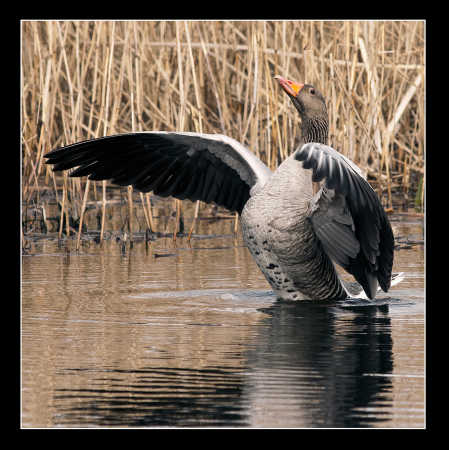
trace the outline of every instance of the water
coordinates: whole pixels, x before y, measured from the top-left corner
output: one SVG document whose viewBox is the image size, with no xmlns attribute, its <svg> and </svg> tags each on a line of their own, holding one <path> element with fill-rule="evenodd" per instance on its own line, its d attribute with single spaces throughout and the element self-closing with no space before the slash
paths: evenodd
<svg viewBox="0 0 449 450">
<path fill-rule="evenodd" d="M 394 270 L 404 272 L 405 280 L 372 302 L 349 301 L 330 304 L 278 302 L 240 239 L 235 239 L 225 230 L 222 237 L 193 240 L 190 247 L 185 239 L 159 239 L 147 247 L 144 242 L 135 242 L 131 249 L 111 240 L 101 245 L 86 241 L 77 254 L 71 239 L 58 246 L 57 240 L 39 239 L 22 258 L 22 399 L 22 427 L 283 427 L 287 428 L 348 427 L 425 428 L 425 356 L 424 245 L 404 245 L 396 254 Z M 417 237 L 422 239 L 423 224 L 398 217 L 393 222 L 396 232 L 410 241 Z"/>
</svg>

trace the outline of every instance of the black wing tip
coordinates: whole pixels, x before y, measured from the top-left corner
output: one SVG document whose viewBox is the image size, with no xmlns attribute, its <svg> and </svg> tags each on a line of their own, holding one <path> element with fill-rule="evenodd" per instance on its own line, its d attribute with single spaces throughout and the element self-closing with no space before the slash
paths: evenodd
<svg viewBox="0 0 449 450">
<path fill-rule="evenodd" d="M 50 151 L 43 155 L 44 158 L 50 159 L 54 157 L 61 149 L 59 148 Z M 45 163 L 49 164 L 49 161 L 45 161 Z"/>
<path fill-rule="evenodd" d="M 63 156 L 64 152 L 65 149 L 66 151 L 66 147 L 60 147 L 50 151 L 42 156 L 48 160 L 44 161 L 45 164 L 56 164 L 61 156 Z"/>
</svg>

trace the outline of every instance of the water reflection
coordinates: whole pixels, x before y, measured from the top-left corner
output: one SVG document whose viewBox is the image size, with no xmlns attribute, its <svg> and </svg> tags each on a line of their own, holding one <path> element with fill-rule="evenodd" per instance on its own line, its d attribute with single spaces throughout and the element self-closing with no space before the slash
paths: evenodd
<svg viewBox="0 0 449 450">
<path fill-rule="evenodd" d="M 253 402 L 253 410 L 260 413 L 253 416 L 251 425 L 262 426 L 267 422 L 265 412 L 270 411 L 270 422 L 278 415 L 277 426 L 328 427 L 358 427 L 387 419 L 378 412 L 372 413 L 380 404 L 391 404 L 391 383 L 389 378 L 378 374 L 391 374 L 393 367 L 391 328 L 387 305 L 350 307 L 320 305 L 308 303 L 296 304 L 279 302 L 272 307 L 265 310 L 270 316 L 266 321 L 268 326 L 262 328 L 257 344 L 248 354 L 248 361 L 252 371 L 246 389 Z M 286 414 L 285 402 L 288 397 L 288 413 Z"/>
<path fill-rule="evenodd" d="M 130 371 L 114 370 L 100 372 L 96 371 L 92 380 L 108 385 L 107 389 L 79 389 L 75 391 L 68 389 L 58 389 L 55 398 L 56 407 L 59 412 L 56 421 L 56 425 L 101 426 L 161 427 L 166 426 L 190 427 L 205 426 L 224 426 L 232 424 L 245 425 L 245 407 L 239 402 L 242 392 L 242 375 L 222 368 L 199 370 L 180 368 L 153 367 Z M 72 371 L 68 370 L 66 375 L 70 375 Z"/>
<path fill-rule="evenodd" d="M 246 366 L 238 368 L 218 367 L 195 369 L 188 367 L 143 367 L 135 370 L 107 369 L 67 369 L 62 371 L 65 377 L 88 379 L 88 388 L 59 388 L 55 390 L 54 402 L 57 413 L 55 419 L 56 425 L 101 426 L 188 426 L 317 427 L 363 427 L 388 419 L 388 415 L 375 409 L 392 403 L 390 378 L 384 375 L 392 373 L 392 344 L 388 306 L 343 307 L 339 305 L 294 304 L 276 301 L 272 306 L 262 310 L 267 315 L 258 326 L 258 332 L 245 353 Z M 66 380 L 66 386 L 83 386 L 78 380 Z"/>
</svg>

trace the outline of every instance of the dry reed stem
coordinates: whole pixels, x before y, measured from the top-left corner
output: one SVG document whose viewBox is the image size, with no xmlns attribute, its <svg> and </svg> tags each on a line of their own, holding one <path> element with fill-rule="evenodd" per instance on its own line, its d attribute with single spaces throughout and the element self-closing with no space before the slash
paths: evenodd
<svg viewBox="0 0 449 450">
<path fill-rule="evenodd" d="M 87 202 L 89 189 L 90 185 L 90 181 L 91 180 L 87 179 L 84 192 L 83 200 L 80 217 L 79 224 L 78 233 L 77 237 L 76 250 L 80 249 L 79 248 L 81 235 L 82 226 L 83 224 L 84 214 Z"/>
<path fill-rule="evenodd" d="M 128 205 L 128 209 L 129 207 L 128 214 L 128 228 L 130 236 L 130 241 L 133 242 L 133 230 L 134 232 L 133 223 L 133 199 L 132 195 L 133 191 L 132 185 L 127 187 Z"/>
</svg>

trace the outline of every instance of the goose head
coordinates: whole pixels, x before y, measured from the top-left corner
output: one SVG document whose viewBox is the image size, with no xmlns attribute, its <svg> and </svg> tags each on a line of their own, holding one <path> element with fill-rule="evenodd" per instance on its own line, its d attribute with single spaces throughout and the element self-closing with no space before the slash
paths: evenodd
<svg viewBox="0 0 449 450">
<path fill-rule="evenodd" d="M 287 94 L 295 107 L 298 111 L 302 119 L 306 119 L 310 120 L 322 118 L 328 116 L 325 100 L 321 92 L 312 85 L 308 84 L 303 84 L 295 82 L 280 76 L 275 76 L 275 77 L 283 89 Z"/>
</svg>

